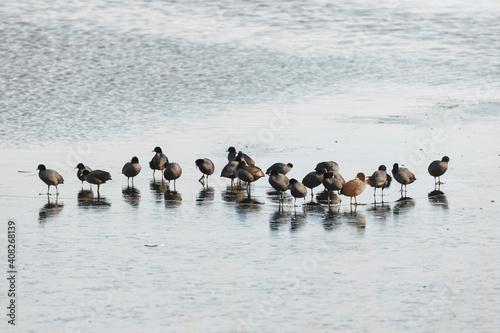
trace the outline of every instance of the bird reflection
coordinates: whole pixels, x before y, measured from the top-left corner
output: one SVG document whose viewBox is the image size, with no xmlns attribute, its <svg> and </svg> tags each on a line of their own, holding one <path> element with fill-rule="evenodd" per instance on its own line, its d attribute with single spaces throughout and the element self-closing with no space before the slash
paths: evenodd
<svg viewBox="0 0 500 333">
<path fill-rule="evenodd" d="M 164 194 L 169 188 L 169 187 L 168 183 L 164 182 L 163 181 L 163 175 L 162 177 L 162 182 L 157 182 L 154 180 L 153 179 L 150 183 L 150 187 L 151 191 L 155 193 L 157 197 L 158 198 L 159 198 L 164 195 Z"/>
<path fill-rule="evenodd" d="M 367 209 L 367 211 L 371 213 L 374 217 L 379 218 L 386 219 L 388 215 L 391 211 L 391 207 L 387 204 L 381 203 L 383 204 L 374 204 Z"/>
<path fill-rule="evenodd" d="M 108 202 L 107 202 L 106 198 L 102 196 L 95 198 L 93 192 L 88 190 L 83 190 L 79 191 L 77 196 L 78 200 L 78 206 L 83 207 L 100 207 L 104 208 L 112 205 Z"/>
<path fill-rule="evenodd" d="M 274 231 L 279 230 L 281 226 L 289 224 L 288 223 L 288 218 L 290 213 L 286 212 L 285 211 L 282 205 L 280 205 L 282 204 L 278 205 L 278 210 L 271 214 L 269 221 L 270 227 L 270 229 Z"/>
<path fill-rule="evenodd" d="M 325 230 L 333 230 L 335 226 L 340 224 L 341 223 L 339 220 L 341 216 L 340 211 L 340 205 L 337 209 L 330 207 L 328 211 L 323 216 L 323 226 Z"/>
<path fill-rule="evenodd" d="M 358 212 L 355 209 L 348 212 L 345 212 L 342 216 L 343 220 L 348 223 L 355 226 L 359 229 L 363 229 L 364 230 L 366 226 L 366 218 L 362 213 Z"/>
<path fill-rule="evenodd" d="M 337 194 L 333 192 L 324 191 L 317 194 L 316 197 L 317 202 L 321 204 L 332 205 L 340 204 L 339 197 Z"/>
<path fill-rule="evenodd" d="M 399 199 L 398 199 L 393 207 L 393 213 L 396 215 L 403 213 L 409 209 L 410 209 L 415 206 L 415 202 L 412 198 L 408 197 L 403 197 Z"/>
<path fill-rule="evenodd" d="M 279 192 L 275 190 L 270 190 L 266 192 L 266 193 L 270 201 L 281 204 L 285 202 L 289 202 L 293 200 L 292 199 L 288 192 L 283 192 L 283 197 L 280 201 L 279 196 L 280 192 Z"/>
<path fill-rule="evenodd" d="M 241 187 L 234 186 L 233 188 L 229 186 L 225 189 L 227 190 L 222 191 L 222 200 L 223 200 L 227 202 L 239 202 L 243 200 L 246 197 L 247 193 L 245 189 Z"/>
<path fill-rule="evenodd" d="M 182 201 L 182 197 L 180 193 L 176 191 L 173 191 L 167 190 L 164 195 L 165 201 L 165 205 L 167 208 L 172 207 L 177 207 L 181 205 Z"/>
<path fill-rule="evenodd" d="M 61 212 L 64 205 L 58 203 L 58 197 L 56 196 L 55 202 L 51 203 L 50 196 L 47 196 L 47 204 L 46 204 L 40 209 L 39 216 L 39 221 L 40 223 L 45 222 L 45 220 L 51 217 L 53 217 L 57 215 Z"/>
<path fill-rule="evenodd" d="M 428 194 L 428 199 L 431 204 L 442 207 L 444 209 L 449 209 L 448 202 L 446 195 L 442 191 L 438 190 L 434 190 L 429 193 Z"/>
<path fill-rule="evenodd" d="M 290 230 L 292 231 L 296 231 L 302 227 L 306 224 L 306 218 L 307 216 L 306 211 L 297 213 L 297 212 L 295 209 L 294 211 L 291 215 L 291 221 Z"/>
<path fill-rule="evenodd" d="M 124 200 L 133 206 L 138 206 L 141 198 L 140 191 L 134 187 L 130 187 L 129 186 L 122 188 L 122 193 Z"/>
<path fill-rule="evenodd" d="M 215 192 L 213 187 L 203 186 L 203 187 L 200 191 L 196 199 L 197 204 L 202 204 L 214 200 Z"/>
</svg>

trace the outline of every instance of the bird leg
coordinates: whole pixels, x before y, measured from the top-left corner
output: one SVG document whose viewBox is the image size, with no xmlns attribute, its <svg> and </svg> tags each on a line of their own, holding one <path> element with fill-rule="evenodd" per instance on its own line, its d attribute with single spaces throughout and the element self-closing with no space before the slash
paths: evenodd
<svg viewBox="0 0 500 333">
<path fill-rule="evenodd" d="M 199 180 L 200 183 L 204 185 L 205 184 L 204 179 L 205 175 L 202 175 L 202 176 Z"/>
<path fill-rule="evenodd" d="M 48 185 L 48 188 L 47 195 L 51 195 L 50 192 L 50 185 Z"/>
<path fill-rule="evenodd" d="M 55 186 L 56 188 L 56 196 L 60 195 L 59 194 L 57 185 Z"/>
</svg>

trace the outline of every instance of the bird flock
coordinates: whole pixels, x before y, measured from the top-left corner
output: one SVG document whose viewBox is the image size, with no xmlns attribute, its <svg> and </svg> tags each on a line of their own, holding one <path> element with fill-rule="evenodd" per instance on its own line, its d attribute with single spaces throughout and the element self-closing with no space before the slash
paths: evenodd
<svg viewBox="0 0 500 333">
<path fill-rule="evenodd" d="M 255 163 L 253 159 L 241 151 L 237 152 L 233 146 L 226 150 L 228 162 L 222 170 L 220 176 L 230 179 L 232 188 L 237 187 L 236 180 L 239 186 L 245 186 L 249 192 L 251 188 L 250 184 L 267 175 L 268 181 L 272 188 L 278 192 L 280 205 L 283 200 L 285 192 L 289 190 L 294 199 L 295 206 L 297 198 L 306 198 L 309 188 L 313 199 L 314 188 L 323 185 L 328 194 L 328 202 L 330 206 L 330 193 L 337 192 L 340 204 L 340 195 L 350 197 L 350 204 L 358 205 L 357 196 L 364 192 L 367 184 L 374 188 L 374 199 L 376 203 L 376 189 L 380 188 L 383 203 L 383 191 L 390 186 L 393 178 L 401 185 L 401 192 L 406 194 L 407 190 L 406 186 L 413 183 L 416 179 L 415 175 L 407 168 L 399 167 L 398 163 L 394 163 L 391 177 L 387 172 L 386 166 L 382 165 L 370 176 L 366 178 L 364 173 L 359 172 L 355 178 L 346 182 L 339 172 L 340 168 L 336 162 L 328 161 L 318 163 L 314 170 L 305 175 L 301 182 L 294 178 L 290 179 L 285 175 L 293 168 L 293 163 L 275 163 L 268 168 L 265 174 Z M 159 146 L 152 150 L 155 154 L 149 164 L 153 172 L 153 179 L 155 179 L 155 171 L 161 171 L 161 180 L 174 181 L 174 192 L 176 181 L 182 174 L 182 168 L 178 163 L 170 162 Z M 109 172 L 101 170 L 94 170 L 80 162 L 76 167 L 77 171 L 77 178 L 81 181 L 82 189 L 84 180 L 89 183 L 92 191 L 92 184 L 97 185 L 97 192 L 100 196 L 100 186 L 113 178 Z M 55 186 L 57 195 L 59 195 L 58 185 L 64 183 L 64 179 L 59 173 L 40 164 L 37 169 L 41 180 L 48 185 L 47 195 L 50 195 L 50 186 Z M 449 157 L 445 156 L 440 160 L 436 160 L 430 163 L 428 170 L 429 174 L 434 177 L 436 187 L 442 184 L 440 177 L 448 170 Z M 215 165 L 209 158 L 201 158 L 195 160 L 195 165 L 200 171 L 202 175 L 199 181 L 203 186 L 208 186 L 208 177 L 215 173 Z M 127 179 L 128 186 L 132 177 L 132 188 L 135 177 L 142 171 L 138 158 L 134 157 L 122 167 L 122 173 Z"/>
</svg>

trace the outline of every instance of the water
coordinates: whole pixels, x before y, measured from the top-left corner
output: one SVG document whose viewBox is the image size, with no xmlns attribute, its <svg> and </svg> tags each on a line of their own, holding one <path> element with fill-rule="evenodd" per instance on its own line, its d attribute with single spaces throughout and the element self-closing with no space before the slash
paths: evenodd
<svg viewBox="0 0 500 333">
<path fill-rule="evenodd" d="M 98 1 L 9 2 L 0 4 L 0 132 L 1 136 L 0 189 L 1 218 L 18 221 L 19 263 L 18 326 L 22 331 L 80 332 L 137 330 L 190 332 L 275 331 L 295 332 L 354 331 L 497 331 L 500 325 L 498 268 L 499 234 L 498 152 L 499 5 L 492 1 L 435 3 L 430 1 L 372 2 L 350 0 L 334 3 L 319 1 L 236 2 Z M 289 176 L 300 180 L 321 160 L 336 160 L 345 179 L 351 179 L 360 171 L 370 175 L 381 164 L 403 163 L 417 175 L 417 181 L 408 187 L 410 200 L 399 201 L 398 183 L 387 190 L 386 205 L 374 205 L 370 187 L 357 199 L 364 204 L 352 211 L 345 197 L 341 206 L 313 205 L 293 207 L 289 194 L 282 211 L 265 178 L 252 185 L 251 195 L 228 189 L 229 181 L 217 177 L 226 162 L 225 150 L 232 145 L 247 152 L 263 170 L 276 161 L 295 164 Z M 154 182 L 147 163 L 156 145 L 184 169 L 175 194 Z M 111 172 L 114 180 L 102 186 L 100 201 L 83 195 L 74 168 L 78 162 Z M 58 170 L 65 179 L 58 198 L 37 195 L 47 189 L 34 170 L 39 163 Z M 434 187 L 426 165 L 445 154 L 452 158 L 439 197 L 428 197 Z M 135 154 L 144 168 L 135 181 L 135 191 L 128 190 L 120 168 Z M 216 173 L 205 190 L 196 180 L 201 176 L 193 161 L 208 156 L 216 164 Z M 3 319 L 2 331 L 9 327 Z"/>
</svg>

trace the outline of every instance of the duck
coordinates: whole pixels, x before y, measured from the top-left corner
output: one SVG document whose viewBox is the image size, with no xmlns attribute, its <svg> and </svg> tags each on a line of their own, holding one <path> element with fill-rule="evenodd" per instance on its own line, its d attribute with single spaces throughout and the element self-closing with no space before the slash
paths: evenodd
<svg viewBox="0 0 500 333">
<path fill-rule="evenodd" d="M 273 170 L 277 170 L 278 173 L 285 175 L 293 168 L 293 164 L 291 163 L 286 163 L 288 164 L 282 163 L 275 163 L 267 169 L 266 173 L 267 175 L 271 175 L 271 171 Z"/>
<path fill-rule="evenodd" d="M 292 178 L 289 183 L 290 185 L 291 194 L 294 198 L 294 205 L 295 207 L 297 197 L 298 198 L 304 198 L 304 202 L 307 206 L 307 203 L 305 202 L 305 198 L 307 195 L 307 189 L 305 185 L 294 178 Z"/>
<path fill-rule="evenodd" d="M 378 169 L 371 176 L 367 178 L 367 183 L 371 185 L 370 186 L 374 188 L 374 199 L 376 196 L 376 190 L 377 188 L 381 188 L 382 196 L 382 203 L 383 201 L 383 191 L 385 188 L 389 188 L 392 181 L 392 177 L 386 173 L 387 169 L 385 165 L 380 165 Z"/>
<path fill-rule="evenodd" d="M 311 189 L 311 197 L 313 197 L 313 189 L 318 186 L 322 184 L 324 174 L 328 171 L 324 168 L 316 168 L 315 171 L 309 173 L 303 178 L 302 183 L 306 187 Z"/>
<path fill-rule="evenodd" d="M 39 177 L 44 183 L 48 185 L 48 188 L 47 195 L 50 195 L 50 186 L 55 186 L 56 190 L 56 195 L 59 195 L 58 189 L 58 185 L 64 183 L 64 180 L 62 176 L 56 171 L 51 169 L 46 169 L 45 165 L 41 164 L 39 164 L 36 170 L 39 170 L 39 174 L 38 172 Z"/>
<path fill-rule="evenodd" d="M 392 174 L 395 180 L 401 184 L 401 190 L 399 191 L 403 192 L 403 184 L 405 188 L 404 192 L 405 191 L 406 193 L 406 185 L 413 183 L 416 179 L 415 175 L 410 171 L 406 168 L 400 168 L 398 164 L 399 163 L 395 163 L 392 170 Z"/>
<path fill-rule="evenodd" d="M 182 170 L 179 164 L 174 162 L 168 162 L 170 163 L 165 163 L 164 168 L 164 178 L 169 181 L 169 184 L 172 179 L 174 182 L 174 190 L 175 192 L 176 184 L 176 179 L 180 178 L 182 174 Z"/>
<path fill-rule="evenodd" d="M 279 192 L 279 200 L 283 199 L 283 194 L 289 187 L 290 181 L 284 174 L 280 173 L 275 169 L 271 170 L 270 175 L 268 179 L 269 184 L 277 191 Z"/>
<path fill-rule="evenodd" d="M 151 169 L 153 169 L 153 179 L 155 175 L 155 171 L 158 170 L 162 171 L 164 168 L 165 163 L 168 163 L 168 159 L 166 155 L 164 154 L 163 153 L 161 148 L 157 146 L 152 152 L 153 152 L 157 153 L 155 155 L 149 163 Z M 163 175 L 162 177 L 162 182 L 163 180 Z"/>
<path fill-rule="evenodd" d="M 357 196 L 358 196 L 365 190 L 366 186 L 365 177 L 364 173 L 359 173 L 357 174 L 355 179 L 351 180 L 344 184 L 342 188 L 340 193 L 346 196 L 350 197 L 350 203 L 352 206 L 352 198 L 354 197 L 355 201 L 355 205 L 358 205 L 357 200 Z"/>
<path fill-rule="evenodd" d="M 329 171 L 324 174 L 323 178 L 322 183 L 327 191 L 330 192 L 334 191 L 338 191 L 339 195 L 339 202 L 341 201 L 340 198 L 340 192 L 343 187 L 346 183 L 344 179 L 338 172 L 333 171 Z M 328 204 L 330 204 L 330 195 L 328 195 Z"/>
<path fill-rule="evenodd" d="M 319 169 L 323 168 L 326 169 L 327 173 L 329 171 L 339 172 L 339 167 L 337 163 L 333 161 L 326 161 L 318 163 L 315 169 Z"/>
<path fill-rule="evenodd" d="M 448 164 L 450 160 L 448 156 L 444 156 L 440 161 L 436 160 L 430 163 L 428 170 L 429 174 L 434 177 L 435 183 L 435 185 L 438 185 L 445 184 L 440 182 L 440 176 L 444 174 L 447 170 L 448 168 Z M 436 178 L 438 178 L 437 182 Z"/>
<path fill-rule="evenodd" d="M 122 174 L 124 174 L 127 178 L 127 185 L 129 185 L 129 179 L 132 178 L 132 188 L 134 185 L 134 177 L 138 175 L 140 173 L 141 169 L 138 158 L 135 155 L 131 160 L 124 165 L 122 169 Z"/>
<path fill-rule="evenodd" d="M 83 170 L 87 170 L 92 171 L 92 170 L 90 167 L 86 166 L 82 163 L 80 163 L 74 168 L 79 170 L 77 170 L 77 177 L 81 182 L 81 186 L 83 190 L 83 182 L 85 181 L 85 177 L 83 175 Z M 91 190 L 92 186 L 90 183 L 90 188 Z"/>
<path fill-rule="evenodd" d="M 106 183 L 106 181 L 111 180 L 112 180 L 110 173 L 102 170 L 95 170 L 91 171 L 85 170 L 84 169 L 83 174 L 87 182 L 98 185 L 98 195 L 100 195 L 100 185 Z"/>
<path fill-rule="evenodd" d="M 205 177 L 206 175 L 207 187 L 208 185 L 208 176 L 213 174 L 215 170 L 215 166 L 211 160 L 207 158 L 202 158 L 204 159 L 197 159 L 195 162 L 197 168 L 202 172 L 202 177 L 198 181 L 204 185 L 205 185 Z"/>
</svg>

